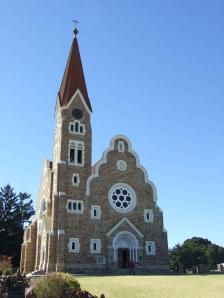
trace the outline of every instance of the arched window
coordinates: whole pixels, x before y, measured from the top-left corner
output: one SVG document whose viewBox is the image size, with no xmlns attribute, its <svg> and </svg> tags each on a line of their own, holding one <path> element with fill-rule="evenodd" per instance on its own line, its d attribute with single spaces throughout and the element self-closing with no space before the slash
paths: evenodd
<svg viewBox="0 0 224 298">
<path fill-rule="evenodd" d="M 45 198 L 43 198 L 41 204 L 40 212 L 40 216 L 42 216 L 46 209 L 46 202 Z"/>
<path fill-rule="evenodd" d="M 69 132 L 73 134 L 79 134 L 84 135 L 85 133 L 85 125 L 80 123 L 81 122 L 76 120 L 70 123 L 69 124 Z"/>
<path fill-rule="evenodd" d="M 43 199 L 41 207 L 41 211 L 44 212 L 46 209 L 46 203 L 45 199 Z"/>
<path fill-rule="evenodd" d="M 118 144 L 118 151 L 123 153 L 125 150 L 125 146 L 123 141 L 119 141 Z"/>
<path fill-rule="evenodd" d="M 84 142 L 80 141 L 75 141 L 71 140 L 69 144 L 69 164 L 73 164 L 79 166 L 84 166 Z"/>
</svg>

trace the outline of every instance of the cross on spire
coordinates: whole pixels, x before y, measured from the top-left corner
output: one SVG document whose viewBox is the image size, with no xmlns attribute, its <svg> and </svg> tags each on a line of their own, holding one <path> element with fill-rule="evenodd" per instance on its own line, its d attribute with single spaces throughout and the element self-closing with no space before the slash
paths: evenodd
<svg viewBox="0 0 224 298">
<path fill-rule="evenodd" d="M 76 19 L 71 21 L 75 24 L 75 27 L 73 31 L 75 36 L 77 36 L 78 32 L 77 26 L 80 22 Z"/>
</svg>

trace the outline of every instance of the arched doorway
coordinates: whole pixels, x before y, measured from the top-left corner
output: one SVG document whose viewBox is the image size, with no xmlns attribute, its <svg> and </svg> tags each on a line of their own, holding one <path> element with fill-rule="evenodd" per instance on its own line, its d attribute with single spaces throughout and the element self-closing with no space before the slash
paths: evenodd
<svg viewBox="0 0 224 298">
<path fill-rule="evenodd" d="M 115 235 L 113 241 L 114 257 L 114 261 L 118 263 L 118 267 L 121 268 L 126 268 L 128 267 L 128 263 L 130 260 L 134 262 L 138 262 L 138 252 L 139 244 L 137 238 L 131 233 L 127 231 L 122 231 Z"/>
</svg>

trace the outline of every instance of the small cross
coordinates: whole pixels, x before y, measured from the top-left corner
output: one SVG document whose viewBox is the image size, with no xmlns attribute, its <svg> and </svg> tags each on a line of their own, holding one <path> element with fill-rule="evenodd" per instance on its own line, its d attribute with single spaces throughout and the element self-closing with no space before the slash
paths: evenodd
<svg viewBox="0 0 224 298">
<path fill-rule="evenodd" d="M 76 25 L 80 23 L 77 19 L 71 21 L 75 24 L 75 29 L 76 27 Z"/>
<path fill-rule="evenodd" d="M 78 29 L 76 27 L 77 24 L 79 24 L 79 20 L 78 22 L 77 19 L 71 21 L 75 24 L 75 27 L 73 31 L 75 36 L 76 37 L 78 33 Z"/>
</svg>

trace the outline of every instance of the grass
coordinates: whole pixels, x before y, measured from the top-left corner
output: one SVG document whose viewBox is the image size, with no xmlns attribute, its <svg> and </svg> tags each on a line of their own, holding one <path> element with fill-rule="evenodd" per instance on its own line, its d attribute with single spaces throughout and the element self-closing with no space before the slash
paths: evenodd
<svg viewBox="0 0 224 298">
<path fill-rule="evenodd" d="M 98 296 L 103 292 L 107 298 L 165 298 L 201 298 L 199 297 L 208 298 L 224 298 L 224 275 L 203 275 L 195 276 L 197 275 L 175 276 L 152 276 L 147 276 L 78 276 L 77 278 L 80 283 L 82 288 L 85 289 Z"/>
</svg>

